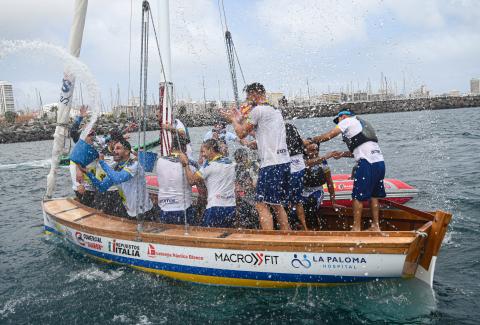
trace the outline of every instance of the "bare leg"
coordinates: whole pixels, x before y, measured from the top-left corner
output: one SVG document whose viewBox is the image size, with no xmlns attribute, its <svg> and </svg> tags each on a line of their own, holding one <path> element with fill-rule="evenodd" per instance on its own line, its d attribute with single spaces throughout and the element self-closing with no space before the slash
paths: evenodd
<svg viewBox="0 0 480 325">
<path fill-rule="evenodd" d="M 281 205 L 274 205 L 272 206 L 275 211 L 280 227 L 281 230 L 291 230 L 288 222 L 288 218 L 285 210 L 283 206 Z"/>
<path fill-rule="evenodd" d="M 259 216 L 259 220 L 261 229 L 268 230 L 273 230 L 273 218 L 269 208 L 267 204 L 262 202 L 257 202 L 256 204 L 256 208 L 258 212 Z"/>
<path fill-rule="evenodd" d="M 367 230 L 372 231 L 380 231 L 379 220 L 379 205 L 378 198 L 373 198 L 372 196 L 370 203 L 371 210 L 372 214 L 373 221 L 371 227 Z"/>
<path fill-rule="evenodd" d="M 354 220 L 353 224 L 352 231 L 361 231 L 361 221 L 363 206 L 362 202 L 358 200 L 354 199 L 352 200 L 353 210 L 353 214 Z"/>
<path fill-rule="evenodd" d="M 299 220 L 303 228 L 303 230 L 308 230 L 306 223 L 306 219 L 304 210 L 303 205 L 302 203 L 297 203 L 296 206 L 296 213 Z"/>
</svg>

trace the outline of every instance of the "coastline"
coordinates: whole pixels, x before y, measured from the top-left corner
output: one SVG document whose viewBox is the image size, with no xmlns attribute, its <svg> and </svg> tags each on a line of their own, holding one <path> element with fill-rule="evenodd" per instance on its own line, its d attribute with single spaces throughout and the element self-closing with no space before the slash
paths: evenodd
<svg viewBox="0 0 480 325">
<path fill-rule="evenodd" d="M 480 95 L 475 96 L 443 97 L 374 101 L 339 103 L 323 104 L 307 106 L 288 106 L 283 109 L 286 119 L 325 117 L 333 116 L 341 109 L 351 109 L 358 114 L 368 114 L 398 112 L 406 112 L 426 110 L 457 109 L 457 108 L 480 107 Z M 35 120 L 27 123 L 21 123 L 10 125 L 0 126 L 0 143 L 10 143 L 29 142 L 47 140 L 53 139 L 56 123 L 44 120 Z M 213 125 L 218 117 L 214 113 L 207 116 L 196 114 L 179 114 L 178 118 L 184 122 L 188 127 L 196 127 Z M 110 128 L 123 128 L 129 122 L 124 118 L 120 118 L 115 121 L 111 118 L 105 118 L 101 117 L 97 125 L 97 134 L 106 134 Z M 158 123 L 154 118 L 147 123 L 147 131 L 159 130 Z"/>
</svg>

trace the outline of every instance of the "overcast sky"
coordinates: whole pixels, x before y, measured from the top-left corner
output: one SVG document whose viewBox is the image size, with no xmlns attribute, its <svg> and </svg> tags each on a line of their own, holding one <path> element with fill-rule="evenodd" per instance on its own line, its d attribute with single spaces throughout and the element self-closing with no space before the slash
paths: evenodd
<svg viewBox="0 0 480 325">
<path fill-rule="evenodd" d="M 478 0 L 288 0 L 268 0 L 246 1 L 224 0 L 228 22 L 247 82 L 258 81 L 264 83 L 269 91 L 283 92 L 288 96 L 306 94 L 308 78 L 311 93 L 317 93 L 345 89 L 348 84 L 365 89 L 369 79 L 375 92 L 380 87 L 380 78 L 382 71 L 392 86 L 396 83 L 398 93 L 403 91 L 403 75 L 409 92 L 423 84 L 436 94 L 454 90 L 469 92 L 469 79 L 480 76 L 480 13 Z M 18 109 L 35 103 L 35 88 L 40 91 L 44 103 L 57 102 L 64 63 L 59 57 L 58 51 L 45 49 L 42 43 L 67 48 L 74 0 L 2 0 L 0 11 L 0 40 L 21 40 L 36 41 L 34 45 L 0 57 L 0 79 L 13 83 Z M 232 99 L 232 94 L 217 0 L 170 0 L 172 51 L 172 75 L 178 97 L 199 100 L 203 97 L 202 77 L 205 78 L 207 100 Z M 80 60 L 87 66 L 99 85 L 103 102 L 108 108 L 119 84 L 121 101 L 126 102 L 129 76 L 129 41 L 131 33 L 130 91 L 138 97 L 141 0 L 90 0 L 88 10 Z M 159 62 L 152 37 L 151 44 L 149 70 L 151 97 L 156 99 L 160 73 Z M 157 18 L 156 1 L 152 0 L 153 15 Z"/>
</svg>

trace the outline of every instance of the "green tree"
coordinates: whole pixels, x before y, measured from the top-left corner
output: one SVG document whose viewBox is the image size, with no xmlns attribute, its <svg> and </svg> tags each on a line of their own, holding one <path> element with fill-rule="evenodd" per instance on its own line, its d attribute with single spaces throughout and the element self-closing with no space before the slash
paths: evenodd
<svg viewBox="0 0 480 325">
<path fill-rule="evenodd" d="M 17 113 L 14 111 L 6 111 L 5 114 L 5 120 L 8 121 L 6 122 L 11 124 L 15 123 L 15 120 L 17 116 Z"/>
</svg>

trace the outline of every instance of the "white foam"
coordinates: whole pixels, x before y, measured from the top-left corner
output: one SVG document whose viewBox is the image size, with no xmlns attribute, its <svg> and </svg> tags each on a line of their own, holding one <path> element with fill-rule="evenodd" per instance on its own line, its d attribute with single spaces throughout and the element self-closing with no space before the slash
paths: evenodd
<svg viewBox="0 0 480 325">
<path fill-rule="evenodd" d="M 0 309 L 0 316 L 7 316 L 7 315 L 15 313 L 15 309 L 17 305 L 20 305 L 30 298 L 30 295 L 26 295 L 28 296 L 17 298 L 11 299 L 6 302 L 2 309 Z"/>
<path fill-rule="evenodd" d="M 103 271 L 96 267 L 91 267 L 91 268 L 78 272 L 69 275 L 68 283 L 74 282 L 78 280 L 97 281 L 112 281 L 122 276 L 124 272 L 121 270 L 115 270 Z"/>
<path fill-rule="evenodd" d="M 37 160 L 29 161 L 21 163 L 13 164 L 8 164 L 0 165 L 0 171 L 6 170 L 34 168 L 50 168 L 51 163 L 51 159 L 45 159 L 43 160 Z"/>
</svg>

